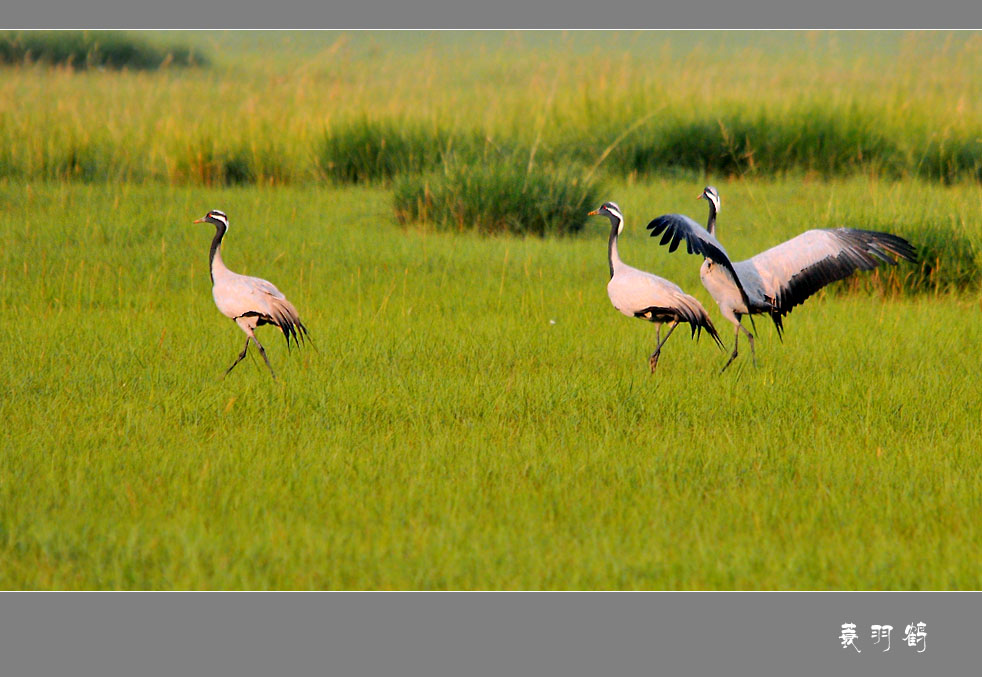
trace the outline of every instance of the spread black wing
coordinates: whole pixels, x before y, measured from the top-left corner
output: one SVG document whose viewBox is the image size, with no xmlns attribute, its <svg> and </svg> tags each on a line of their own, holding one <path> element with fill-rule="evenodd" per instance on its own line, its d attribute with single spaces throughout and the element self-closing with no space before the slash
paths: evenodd
<svg viewBox="0 0 982 677">
<path fill-rule="evenodd" d="M 728 255 L 722 245 L 704 228 L 687 216 L 679 214 L 665 214 L 654 219 L 646 226 L 652 237 L 662 236 L 659 244 L 669 246 L 669 251 L 674 253 L 683 239 L 686 243 L 688 253 L 700 255 L 723 267 L 731 277 L 739 291 L 748 311 L 752 308 L 750 301 Z"/>
</svg>

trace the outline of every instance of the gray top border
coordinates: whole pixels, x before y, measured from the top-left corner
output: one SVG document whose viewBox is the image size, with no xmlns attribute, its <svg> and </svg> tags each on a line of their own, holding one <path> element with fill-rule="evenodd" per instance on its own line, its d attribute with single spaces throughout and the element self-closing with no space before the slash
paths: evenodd
<svg viewBox="0 0 982 677">
<path fill-rule="evenodd" d="M 137 3 L 124 0 L 42 0 L 9 4 L 3 11 L 2 27 L 6 29 L 418 29 L 662 29 L 947 29 L 982 28 L 982 5 L 951 0 L 920 3 L 909 0 L 831 0 L 791 3 L 784 0 L 694 0 L 658 4 L 627 0 L 498 0 L 494 2 L 450 0 L 367 0 L 314 5 L 308 0 L 280 0 L 272 3 L 255 0 L 177 0 Z"/>
</svg>

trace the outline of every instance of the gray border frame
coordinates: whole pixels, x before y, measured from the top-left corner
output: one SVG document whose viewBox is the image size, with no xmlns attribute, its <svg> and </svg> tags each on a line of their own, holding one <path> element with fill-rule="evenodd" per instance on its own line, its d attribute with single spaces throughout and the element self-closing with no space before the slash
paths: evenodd
<svg viewBox="0 0 982 677">
<path fill-rule="evenodd" d="M 613 675 L 973 675 L 978 673 L 982 609 L 982 593 L 909 592 L 641 593 L 22 593 L 0 593 L 0 664 L 9 675 L 340 674 L 498 675 L 502 674 Z M 622 28 L 982 28 L 982 10 L 967 3 L 870 0 L 788 4 L 781 0 L 696 0 L 656 5 L 630 1 L 547 0 L 467 3 L 451 0 L 381 0 L 313 5 L 307 0 L 269 3 L 221 1 L 134 4 L 125 0 L 43 0 L 4 7 L 2 28 L 401 28 L 405 29 Z M 905 624 L 919 620 L 927 623 L 927 648 L 921 656 L 900 641 Z M 870 644 L 868 626 L 876 622 L 895 626 L 891 652 L 879 653 Z M 862 655 L 840 645 L 838 637 L 843 622 L 856 622 Z"/>
</svg>

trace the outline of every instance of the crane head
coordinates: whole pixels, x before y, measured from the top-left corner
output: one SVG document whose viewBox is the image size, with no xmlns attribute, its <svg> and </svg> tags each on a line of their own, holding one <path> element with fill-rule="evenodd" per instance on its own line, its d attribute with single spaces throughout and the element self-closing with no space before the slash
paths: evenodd
<svg viewBox="0 0 982 677">
<path fill-rule="evenodd" d="M 219 210 L 210 210 L 205 216 L 194 221 L 194 223 L 199 223 L 206 222 L 218 226 L 228 227 L 228 219 L 226 214 Z"/>
<path fill-rule="evenodd" d="M 599 215 L 606 216 L 610 219 L 612 224 L 617 224 L 618 234 L 622 231 L 624 219 L 619 207 L 615 202 L 606 202 L 597 209 L 588 213 L 588 215 Z"/>
<path fill-rule="evenodd" d="M 719 194 L 716 188 L 712 186 L 706 186 L 701 194 L 696 199 L 706 199 L 712 203 L 717 213 L 721 210 L 721 203 Z"/>
</svg>

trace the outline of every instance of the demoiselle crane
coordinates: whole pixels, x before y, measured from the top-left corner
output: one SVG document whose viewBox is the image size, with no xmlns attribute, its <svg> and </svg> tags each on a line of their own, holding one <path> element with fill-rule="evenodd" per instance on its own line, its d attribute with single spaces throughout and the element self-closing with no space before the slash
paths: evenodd
<svg viewBox="0 0 982 677">
<path fill-rule="evenodd" d="M 720 209 L 719 192 L 708 185 L 697 199 L 706 199 L 709 204 L 708 231 L 688 217 L 680 214 L 666 214 L 651 221 L 647 226 L 652 237 L 662 236 L 660 244 L 667 244 L 672 252 L 684 238 L 689 252 L 706 256 L 700 270 L 702 283 L 717 303 L 723 316 L 735 326 L 734 350 L 723 369 L 727 368 L 738 355 L 738 339 L 741 330 L 747 334 L 753 356 L 754 350 L 753 336 L 741 323 L 741 316 L 768 313 L 775 325 L 779 338 L 783 339 L 783 317 L 824 286 L 847 277 L 857 270 L 870 270 L 885 262 L 894 266 L 900 258 L 916 262 L 916 250 L 906 239 L 888 233 L 847 228 L 812 229 L 744 261 L 731 263 L 715 236 L 717 214 Z"/>
<path fill-rule="evenodd" d="M 625 315 L 656 323 L 656 347 L 649 359 L 650 370 L 654 372 L 663 346 L 679 323 L 689 323 L 693 336 L 705 328 L 719 346 L 723 344 L 706 311 L 697 299 L 687 294 L 677 285 L 663 278 L 627 265 L 619 257 L 617 245 L 618 237 L 624 226 L 624 217 L 616 203 L 606 202 L 596 210 L 589 212 L 590 216 L 597 215 L 606 216 L 612 225 L 608 244 L 608 256 L 610 279 L 607 288 L 608 295 L 614 307 Z M 672 323 L 664 339 L 660 336 L 662 323 Z"/>
<path fill-rule="evenodd" d="M 225 376 L 246 356 L 250 340 L 254 342 L 275 380 L 275 375 L 262 344 L 257 339 L 254 332 L 257 327 L 268 324 L 278 327 L 283 332 L 289 349 L 291 336 L 298 347 L 308 331 L 301 321 L 295 308 L 273 284 L 264 279 L 237 274 L 226 267 L 221 257 L 220 246 L 228 228 L 228 218 L 224 212 L 212 209 L 203 217 L 193 223 L 209 223 L 217 227 L 210 249 L 210 269 L 213 297 L 218 309 L 237 324 L 247 336 L 244 348 L 235 361 L 226 371 Z"/>
</svg>

